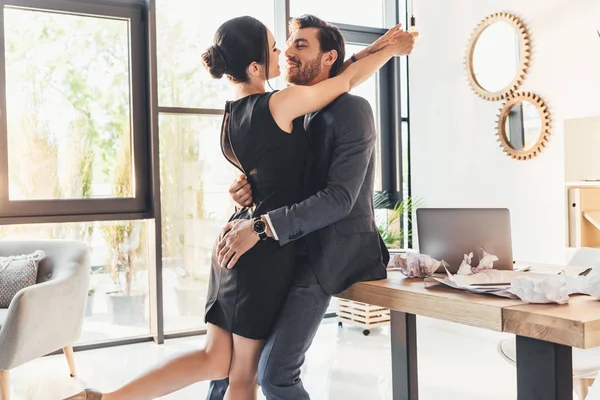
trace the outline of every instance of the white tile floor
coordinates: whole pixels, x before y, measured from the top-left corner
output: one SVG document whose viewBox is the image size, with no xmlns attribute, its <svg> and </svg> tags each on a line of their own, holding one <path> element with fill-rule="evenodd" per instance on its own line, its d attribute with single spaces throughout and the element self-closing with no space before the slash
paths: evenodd
<svg viewBox="0 0 600 400">
<path fill-rule="evenodd" d="M 507 335 L 423 318 L 418 318 L 418 356 L 421 400 L 501 400 L 516 399 L 516 377 L 514 368 L 501 359 L 496 350 L 496 343 Z M 339 330 L 336 320 L 328 320 L 322 326 L 308 355 L 303 378 L 313 400 L 391 400 L 391 381 L 389 328 L 375 329 L 370 336 L 364 337 L 360 328 L 345 326 Z M 13 370 L 11 377 L 13 400 L 55 400 L 74 393 L 84 386 L 91 386 L 104 390 L 113 389 L 139 374 L 151 365 L 179 352 L 194 349 L 203 341 L 203 336 L 169 341 L 160 346 L 150 343 L 75 353 L 79 379 L 69 378 L 66 362 L 63 356 L 45 357 Z M 200 383 L 164 398 L 172 400 L 203 399 L 208 387 L 207 383 Z"/>
</svg>

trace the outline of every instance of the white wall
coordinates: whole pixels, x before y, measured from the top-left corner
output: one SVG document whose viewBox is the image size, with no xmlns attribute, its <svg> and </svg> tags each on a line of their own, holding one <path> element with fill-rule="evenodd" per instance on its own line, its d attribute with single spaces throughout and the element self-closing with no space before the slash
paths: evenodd
<svg viewBox="0 0 600 400">
<path fill-rule="evenodd" d="M 415 14 L 421 36 L 410 59 L 412 188 L 414 196 L 421 197 L 429 207 L 508 207 L 511 211 L 515 259 L 544 262 L 565 262 L 566 238 L 563 131 L 564 120 L 600 114 L 600 40 L 596 32 L 600 27 L 600 0 L 414 0 Z M 463 63 L 468 41 L 473 29 L 486 15 L 501 11 L 510 12 L 522 19 L 529 29 L 532 43 L 532 63 L 521 90 L 540 94 L 549 106 L 553 122 L 551 140 L 541 156 L 527 161 L 516 161 L 505 155 L 496 140 L 496 117 L 502 102 L 484 101 L 472 92 L 467 82 Z"/>
</svg>

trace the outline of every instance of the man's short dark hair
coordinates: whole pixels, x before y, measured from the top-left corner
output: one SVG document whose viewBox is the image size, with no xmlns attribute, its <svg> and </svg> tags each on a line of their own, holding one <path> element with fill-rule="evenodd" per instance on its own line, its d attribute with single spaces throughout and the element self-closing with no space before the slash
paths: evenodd
<svg viewBox="0 0 600 400">
<path fill-rule="evenodd" d="M 293 18 L 290 20 L 289 27 L 290 32 L 306 28 L 314 28 L 318 29 L 318 34 L 317 36 L 320 43 L 321 51 L 325 52 L 333 50 L 336 50 L 338 57 L 330 71 L 329 77 L 337 76 L 342 70 L 345 57 L 345 42 L 341 31 L 335 26 L 328 23 L 313 15 L 306 14 L 299 17 Z"/>
</svg>

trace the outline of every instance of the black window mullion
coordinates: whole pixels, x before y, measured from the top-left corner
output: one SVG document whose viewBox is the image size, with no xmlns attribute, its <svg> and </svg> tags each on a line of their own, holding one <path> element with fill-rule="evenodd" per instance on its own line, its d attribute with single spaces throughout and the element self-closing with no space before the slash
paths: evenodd
<svg viewBox="0 0 600 400">
<path fill-rule="evenodd" d="M 149 268 L 150 330 L 152 337 L 157 344 L 163 344 L 165 339 L 164 318 L 163 266 L 162 207 L 160 174 L 159 127 L 159 118 L 160 110 L 158 98 L 157 40 L 156 1 L 148 0 L 147 21 L 146 29 L 147 39 L 147 57 L 146 72 L 148 100 L 148 127 L 147 132 L 148 140 L 147 153 L 149 158 L 147 166 L 150 173 L 146 178 L 149 186 L 149 195 L 151 202 L 151 209 L 154 217 L 149 234 L 149 240 L 154 241 L 154 246 L 149 252 L 149 259 L 154 259 L 154 268 Z"/>
<path fill-rule="evenodd" d="M 386 78 L 380 80 L 381 116 L 382 123 L 381 132 L 381 146 L 382 190 L 388 192 L 394 200 L 399 200 L 396 186 L 397 178 L 402 176 L 398 169 L 398 160 L 397 158 L 401 126 L 396 110 L 399 105 L 399 101 L 397 88 L 399 83 L 396 73 L 397 67 L 397 59 L 392 59 L 386 66 L 381 75 Z"/>
<path fill-rule="evenodd" d="M 150 211 L 152 206 L 149 166 L 149 154 L 150 144 L 147 114 L 147 98 L 146 94 L 147 76 L 147 54 L 145 50 L 146 38 L 146 17 L 144 8 L 136 8 L 130 20 L 130 73 L 131 97 L 130 101 L 131 107 L 131 160 L 133 168 L 133 183 L 135 198 L 135 208 L 139 211 Z"/>
</svg>

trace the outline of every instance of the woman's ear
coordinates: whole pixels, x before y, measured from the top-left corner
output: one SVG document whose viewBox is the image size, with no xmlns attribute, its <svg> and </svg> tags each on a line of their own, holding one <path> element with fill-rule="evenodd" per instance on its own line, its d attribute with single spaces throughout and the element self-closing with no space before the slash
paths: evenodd
<svg viewBox="0 0 600 400">
<path fill-rule="evenodd" d="M 261 66 L 256 62 L 252 62 L 248 67 L 248 74 L 251 76 L 260 76 L 261 72 Z"/>
<path fill-rule="evenodd" d="M 330 50 L 324 54 L 323 61 L 326 66 L 331 66 L 335 63 L 338 58 L 338 52 L 335 50 Z"/>
</svg>

